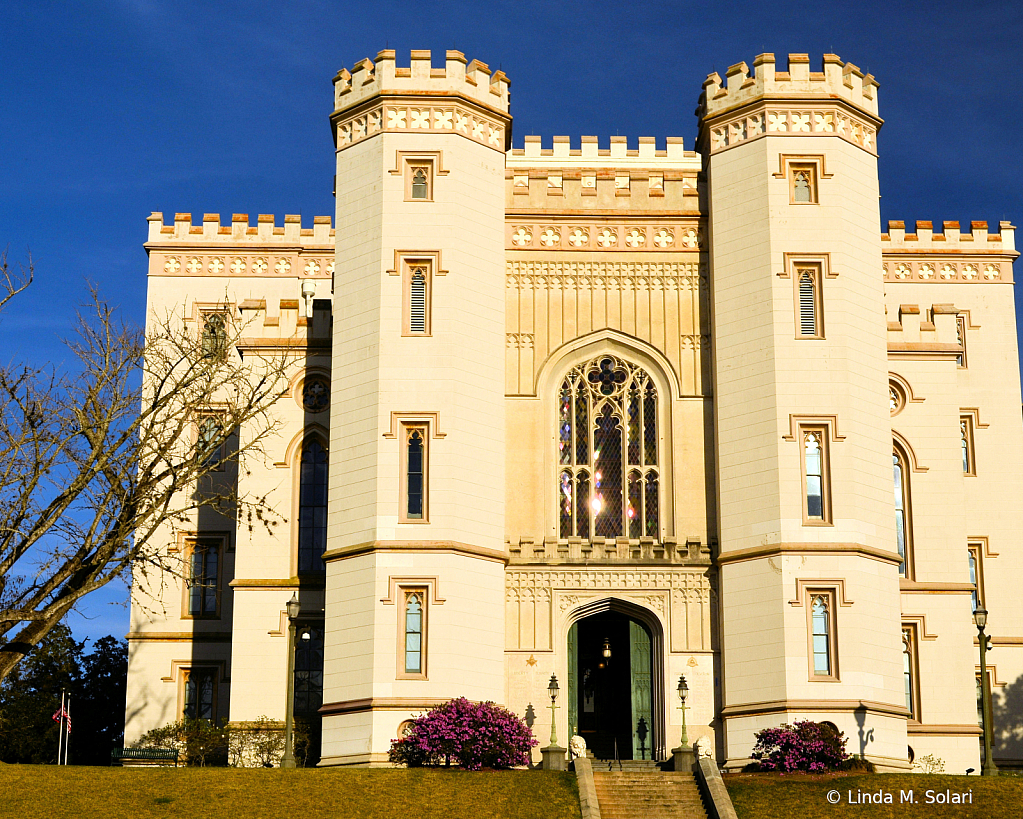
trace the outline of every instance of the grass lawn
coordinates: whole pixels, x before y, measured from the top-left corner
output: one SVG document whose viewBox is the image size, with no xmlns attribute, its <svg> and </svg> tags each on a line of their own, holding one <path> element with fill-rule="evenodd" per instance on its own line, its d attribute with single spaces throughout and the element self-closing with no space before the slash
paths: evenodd
<svg viewBox="0 0 1023 819">
<path fill-rule="evenodd" d="M 934 819 L 980 817 L 987 819 L 1017 819 L 1023 815 L 1023 778 L 920 774 L 835 774 L 825 775 L 756 773 L 725 775 L 724 781 L 740 819 L 804 819 L 850 817 L 870 817 L 874 819 L 901 819 L 911 817 Z M 946 791 L 963 795 L 960 803 L 936 801 L 946 796 Z M 879 794 L 885 801 L 880 804 L 866 801 L 869 795 Z M 833 801 L 837 792 L 839 801 L 834 803 L 828 799 L 829 791 Z M 928 791 L 932 791 L 932 801 L 928 801 Z"/>
<path fill-rule="evenodd" d="M 409 819 L 580 819 L 580 810 L 574 774 L 534 771 L 470 772 L 440 770 L 370 769 L 298 769 L 168 768 L 136 769 L 26 765 L 0 765 L 0 816 L 18 819 L 57 819 L 61 817 L 101 817 L 105 819 L 183 819 L 269 817 L 276 819 Z"/>
</svg>

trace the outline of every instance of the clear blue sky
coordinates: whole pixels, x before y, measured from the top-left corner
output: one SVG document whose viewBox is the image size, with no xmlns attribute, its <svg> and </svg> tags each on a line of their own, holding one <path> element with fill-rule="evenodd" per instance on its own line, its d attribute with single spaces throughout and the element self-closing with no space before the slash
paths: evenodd
<svg viewBox="0 0 1023 819">
<path fill-rule="evenodd" d="M 743 3 L 667 2 L 342 2 L 190 2 L 163 0 L 4 0 L 0 7 L 4 62 L 0 82 L 4 119 L 0 134 L 0 244 L 18 261 L 31 249 L 37 276 L 33 289 L 5 312 L 0 325 L 0 360 L 64 361 L 61 343 L 89 279 L 136 323 L 144 320 L 146 218 L 150 212 L 301 214 L 307 227 L 314 215 L 332 214 L 333 149 L 328 123 L 334 73 L 386 47 L 397 49 L 399 64 L 407 64 L 409 49 L 431 48 L 439 65 L 450 47 L 502 69 L 511 79 L 515 147 L 528 135 L 578 135 L 683 136 L 691 149 L 696 135 L 695 105 L 706 74 L 770 50 L 783 65 L 789 52 L 807 52 L 816 71 L 823 53 L 833 52 L 877 76 L 883 127 L 879 136 L 882 219 L 986 221 L 1023 220 L 1023 165 L 1021 151 L 1023 7 L 1008 3 L 802 2 Z M 121 587 L 90 599 L 71 623 L 80 638 L 127 632 L 126 591 Z"/>
</svg>

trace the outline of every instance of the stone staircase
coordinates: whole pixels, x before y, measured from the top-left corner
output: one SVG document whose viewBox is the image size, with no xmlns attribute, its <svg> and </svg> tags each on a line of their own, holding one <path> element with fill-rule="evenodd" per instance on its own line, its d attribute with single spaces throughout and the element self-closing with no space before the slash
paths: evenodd
<svg viewBox="0 0 1023 819">
<path fill-rule="evenodd" d="M 654 762 L 633 760 L 618 762 L 612 763 L 610 772 L 607 761 L 593 760 L 594 783 L 599 804 L 601 819 L 706 819 L 707 815 L 693 774 L 660 771 Z"/>
</svg>

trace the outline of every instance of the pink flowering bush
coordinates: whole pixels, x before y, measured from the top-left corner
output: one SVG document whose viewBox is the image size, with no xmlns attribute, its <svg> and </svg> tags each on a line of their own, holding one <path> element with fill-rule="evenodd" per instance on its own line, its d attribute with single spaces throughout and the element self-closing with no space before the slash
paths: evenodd
<svg viewBox="0 0 1023 819">
<path fill-rule="evenodd" d="M 482 768 L 506 768 L 529 764 L 531 748 L 538 744 L 529 728 L 513 713 L 491 702 L 476 704 L 464 698 L 458 698 L 436 707 L 412 721 L 411 727 L 405 736 L 392 740 L 389 756 L 390 762 L 410 767 L 450 765 L 455 764 L 466 770 L 478 770 Z"/>
<path fill-rule="evenodd" d="M 849 756 L 845 751 L 846 737 L 831 724 L 804 720 L 774 728 L 768 728 L 757 732 L 752 758 L 758 761 L 759 770 L 821 772 L 838 769 Z"/>
</svg>

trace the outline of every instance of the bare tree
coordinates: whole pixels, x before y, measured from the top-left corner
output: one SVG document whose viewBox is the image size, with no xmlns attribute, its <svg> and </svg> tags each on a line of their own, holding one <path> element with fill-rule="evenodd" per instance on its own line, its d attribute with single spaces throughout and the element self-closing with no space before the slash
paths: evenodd
<svg viewBox="0 0 1023 819">
<path fill-rule="evenodd" d="M 148 332 L 123 324 L 93 289 L 88 309 L 79 313 L 75 336 L 65 342 L 78 364 L 76 372 L 0 363 L 0 642 L 0 679 L 86 595 L 130 571 L 136 584 L 180 573 L 181 559 L 168 549 L 168 533 L 189 525 L 202 509 L 241 520 L 243 525 L 276 525 L 264 499 L 239 493 L 237 475 L 244 474 L 246 460 L 263 456 L 262 443 L 279 427 L 270 409 L 283 392 L 287 360 L 262 357 L 242 361 L 235 344 L 244 329 L 231 320 L 225 303 L 224 321 L 203 331 L 201 340 L 175 316 L 151 317 Z M 9 269 L 6 254 L 0 257 L 0 309 L 32 282 L 32 268 Z"/>
</svg>

